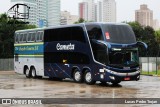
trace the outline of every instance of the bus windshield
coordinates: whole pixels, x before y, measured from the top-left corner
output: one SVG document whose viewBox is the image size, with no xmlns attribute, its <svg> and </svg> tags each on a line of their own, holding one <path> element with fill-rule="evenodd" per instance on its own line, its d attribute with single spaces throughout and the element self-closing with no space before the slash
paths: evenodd
<svg viewBox="0 0 160 107">
<path fill-rule="evenodd" d="M 104 24 L 103 27 L 103 31 L 106 38 L 107 42 L 114 43 L 125 44 L 136 43 L 136 39 L 134 33 L 132 29 L 129 25 L 124 25 L 126 24 L 122 25 L 115 25 L 109 24 L 111 25 Z"/>
<path fill-rule="evenodd" d="M 137 48 L 133 49 L 115 49 L 113 48 L 111 52 L 109 54 L 109 64 L 113 66 L 122 67 L 129 67 L 138 66 L 139 62 L 138 54 L 138 50 Z"/>
</svg>

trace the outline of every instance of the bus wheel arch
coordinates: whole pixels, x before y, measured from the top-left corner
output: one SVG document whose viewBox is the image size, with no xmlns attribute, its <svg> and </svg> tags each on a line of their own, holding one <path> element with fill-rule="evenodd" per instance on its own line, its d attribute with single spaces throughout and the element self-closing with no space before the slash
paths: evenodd
<svg viewBox="0 0 160 107">
<path fill-rule="evenodd" d="M 74 67 L 72 70 L 72 72 L 71 76 L 75 82 L 80 83 L 83 81 L 83 76 L 79 68 L 78 67 Z"/>
<path fill-rule="evenodd" d="M 36 78 L 37 77 L 36 70 L 34 66 L 31 66 L 30 68 L 31 76 L 32 78 Z"/>
</svg>

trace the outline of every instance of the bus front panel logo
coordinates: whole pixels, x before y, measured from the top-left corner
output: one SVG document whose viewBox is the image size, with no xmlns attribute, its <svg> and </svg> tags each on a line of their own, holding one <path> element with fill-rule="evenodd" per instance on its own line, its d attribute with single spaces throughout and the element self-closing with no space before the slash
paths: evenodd
<svg viewBox="0 0 160 107">
<path fill-rule="evenodd" d="M 70 43 L 71 44 L 65 45 L 61 45 L 59 42 L 56 47 L 58 51 L 59 50 L 75 50 L 75 45 Z"/>
</svg>

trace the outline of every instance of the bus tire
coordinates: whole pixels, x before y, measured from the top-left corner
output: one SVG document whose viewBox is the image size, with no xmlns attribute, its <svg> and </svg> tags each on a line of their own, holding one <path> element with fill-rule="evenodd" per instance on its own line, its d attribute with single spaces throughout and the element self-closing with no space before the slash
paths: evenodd
<svg viewBox="0 0 160 107">
<path fill-rule="evenodd" d="M 30 78 L 31 77 L 31 73 L 29 69 L 27 68 L 29 67 L 25 68 L 25 74 L 27 78 Z"/>
<path fill-rule="evenodd" d="M 91 85 L 95 84 L 96 81 L 94 81 L 91 73 L 89 70 L 86 70 L 84 76 L 85 83 Z"/>
<path fill-rule="evenodd" d="M 36 70 L 33 66 L 31 69 L 31 74 L 32 78 L 36 78 L 37 77 L 36 72 Z"/>
<path fill-rule="evenodd" d="M 81 83 L 82 81 L 82 76 L 81 72 L 77 69 L 76 68 L 73 72 L 73 80 L 78 83 Z"/>
</svg>

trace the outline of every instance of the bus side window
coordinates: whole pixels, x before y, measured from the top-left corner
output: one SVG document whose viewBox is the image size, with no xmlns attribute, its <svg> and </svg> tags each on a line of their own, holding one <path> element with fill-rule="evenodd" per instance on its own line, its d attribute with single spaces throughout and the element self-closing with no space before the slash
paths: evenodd
<svg viewBox="0 0 160 107">
<path fill-rule="evenodd" d="M 28 42 L 30 42 L 32 37 L 32 35 L 31 37 L 32 33 L 29 33 L 27 39 Z"/>
<path fill-rule="evenodd" d="M 34 32 L 29 32 L 28 38 L 28 42 L 33 42 L 37 39 L 35 39 L 36 33 Z"/>
<path fill-rule="evenodd" d="M 34 42 L 36 39 L 36 33 L 34 33 L 36 32 L 32 33 L 32 37 L 31 41 Z"/>
<path fill-rule="evenodd" d="M 18 32 L 15 36 L 15 43 L 18 43 L 19 41 L 19 36 Z"/>
<path fill-rule="evenodd" d="M 20 35 L 19 42 L 23 43 L 21 42 L 23 42 L 23 38 L 24 34 L 22 32 Z"/>
<path fill-rule="evenodd" d="M 85 42 L 85 39 L 84 32 L 82 27 L 73 27 L 72 30 L 72 35 L 71 39 L 74 40 L 81 42 Z"/>
<path fill-rule="evenodd" d="M 20 60 L 19 59 L 18 54 L 15 54 L 15 60 L 16 62 Z"/>
<path fill-rule="evenodd" d="M 26 32 L 23 36 L 23 42 L 26 42 L 27 40 L 27 34 Z"/>
<path fill-rule="evenodd" d="M 43 41 L 43 32 L 37 32 L 36 39 L 37 42 L 39 42 Z"/>
<path fill-rule="evenodd" d="M 43 41 L 44 33 L 45 32 L 41 32 L 40 38 L 42 42 Z"/>
<path fill-rule="evenodd" d="M 89 38 L 90 39 L 103 40 L 104 40 L 102 32 L 101 27 L 97 25 L 86 25 L 87 30 Z"/>
<path fill-rule="evenodd" d="M 95 60 L 101 63 L 106 65 L 107 63 L 107 58 L 108 60 L 107 55 L 107 47 L 106 46 L 102 44 L 92 43 L 92 47 Z"/>
</svg>

